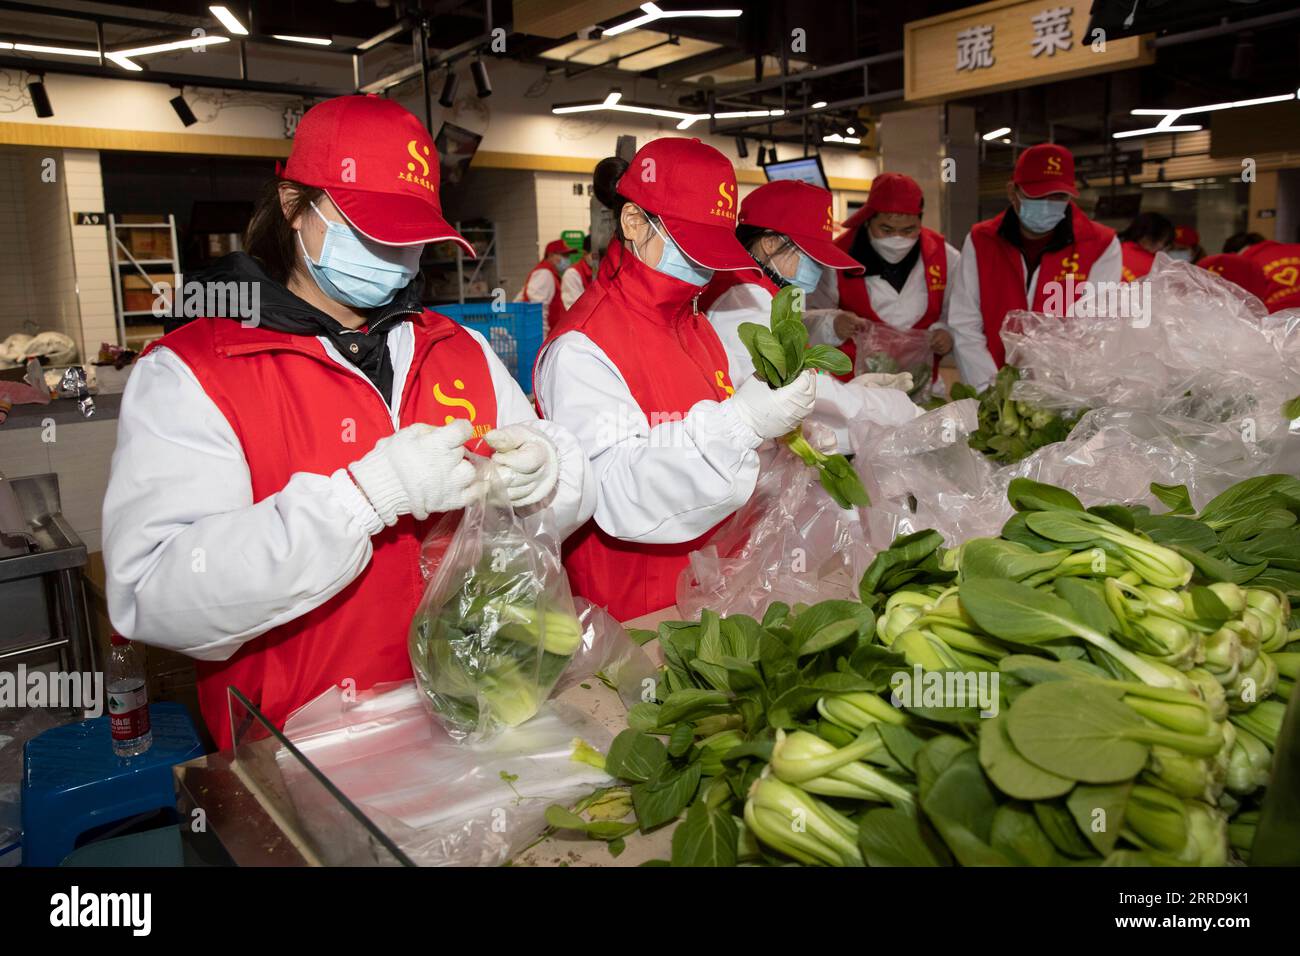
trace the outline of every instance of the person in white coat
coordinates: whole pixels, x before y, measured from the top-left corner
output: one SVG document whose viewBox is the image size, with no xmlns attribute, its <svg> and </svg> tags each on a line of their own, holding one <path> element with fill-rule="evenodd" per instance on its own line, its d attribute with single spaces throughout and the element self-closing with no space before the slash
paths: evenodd
<svg viewBox="0 0 1300 956">
<path fill-rule="evenodd" d="M 583 240 L 581 257 L 563 272 L 561 278 L 561 298 L 565 310 L 571 309 L 578 299 L 594 279 L 594 257 L 591 250 L 591 238 L 588 234 Z"/>
<path fill-rule="evenodd" d="M 837 247 L 849 254 L 861 270 L 856 274 L 845 272 L 824 278 L 811 304 L 818 310 L 811 314 L 810 332 L 813 342 L 835 344 L 847 341 L 843 348 L 856 357 L 852 335 L 873 321 L 901 331 L 925 330 L 935 360 L 931 379 L 937 384 L 938 359 L 954 352 L 962 377 L 984 351 L 981 329 L 968 322 L 952 322 L 949 312 L 952 278 L 957 269 L 960 253 L 939 233 L 922 226 L 924 199 L 921 187 L 910 177 L 897 173 L 882 173 L 873 180 L 867 202 L 844 223 L 844 231 L 834 240 Z"/>
<path fill-rule="evenodd" d="M 716 273 L 700 298 L 700 309 L 705 311 L 727 350 L 732 382 L 738 386 L 755 373 L 751 358 L 739 335 L 739 326 L 746 322 L 769 326 L 773 299 L 781 287 L 793 285 L 804 293 L 805 302 L 827 274 L 835 275 L 841 270 L 861 270 L 861 266 L 832 242 L 832 197 L 829 191 L 798 180 L 771 181 L 748 194 L 740 206 L 736 236 L 763 272 L 733 271 Z M 835 431 L 837 451 L 849 452 L 848 426 L 864 418 L 885 425 L 900 424 L 922 413 L 902 389 L 868 387 L 877 376 L 863 376 L 848 384 L 828 375 L 817 375 L 817 401 L 809 420 L 823 424 Z"/>
<path fill-rule="evenodd" d="M 1103 300 L 1107 284 L 1118 285 L 1122 280 L 1122 251 L 1115 231 L 1088 218 L 1072 199 L 1078 197 L 1072 153 L 1064 147 L 1051 143 L 1032 146 L 1020 155 L 1007 190 L 1010 206 L 994 218 L 974 224 L 964 244 L 949 311 L 950 323 L 981 328 L 986 347 L 985 354 L 963 365 L 963 379 L 978 389 L 990 383 L 1006 359 L 1001 333 L 1008 311 L 1023 310 L 1047 313 L 1065 303 L 1070 287 L 1078 297 L 1090 283 Z"/>
<path fill-rule="evenodd" d="M 420 549 L 432 515 L 460 510 L 482 491 L 474 459 L 490 456 L 517 509 L 550 508 L 562 533 L 581 525 L 595 508 L 587 458 L 572 435 L 554 423 L 542 421 L 483 338 L 422 307 L 418 263 L 425 243 L 451 240 L 473 249 L 443 220 L 437 196 L 438 155 L 424 126 L 397 103 L 369 95 L 323 101 L 302 118 L 284 174 L 268 185 L 249 225 L 244 252 L 225 257 L 197 281 L 206 288 L 254 295 L 255 315 L 219 308 L 164 337 L 135 363 L 124 394 L 103 518 L 108 610 L 114 629 L 129 639 L 169 648 L 198 658 L 198 696 L 205 724 L 219 748 L 232 744 L 226 687 L 233 684 L 276 725 L 321 693 L 346 680 L 356 689 L 412 678 L 406 633 L 422 595 Z M 356 179 L 343 180 L 338 156 L 355 157 Z M 403 176 L 417 154 L 428 166 L 417 175 Z"/>
</svg>

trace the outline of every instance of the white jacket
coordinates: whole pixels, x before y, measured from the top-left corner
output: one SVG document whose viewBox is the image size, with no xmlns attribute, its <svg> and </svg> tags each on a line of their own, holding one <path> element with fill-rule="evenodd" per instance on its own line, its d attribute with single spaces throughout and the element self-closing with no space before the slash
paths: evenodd
<svg viewBox="0 0 1300 956">
<path fill-rule="evenodd" d="M 844 453 L 850 451 L 848 428 L 852 422 L 863 418 L 884 425 L 903 424 L 922 413 L 905 392 L 895 389 L 867 388 L 844 383 L 829 375 L 817 375 L 817 402 L 809 421 L 825 425 L 835 431 L 838 450 Z M 718 296 L 709 310 L 708 317 L 728 354 L 730 379 L 736 388 L 755 373 L 748 351 L 740 340 L 738 330 L 740 323 L 751 322 L 768 326 L 773 296 L 762 286 L 754 283 L 737 283 Z M 839 345 L 837 341 L 821 343 Z"/>
<path fill-rule="evenodd" d="M 345 588 L 367 566 L 372 554 L 371 536 L 384 525 L 343 468 L 330 475 L 297 472 L 280 491 L 254 504 L 249 468 L 237 435 L 178 354 L 162 347 L 136 361 L 123 397 L 103 519 L 108 608 L 113 627 L 124 636 L 210 660 L 226 660 L 244 643 L 319 606 Z M 522 391 L 481 336 L 470 330 L 486 355 L 496 396 L 498 426 L 526 422 L 542 429 L 559 448 L 560 479 L 549 503 L 565 535 L 586 521 L 595 505 L 586 457 L 573 436 L 551 422 L 540 422 Z M 400 419 L 400 398 L 412 361 L 414 335 L 409 323 L 398 323 L 387 336 L 395 374 L 390 412 L 395 429 Z M 364 374 L 342 358 L 326 338 L 320 339 L 328 354 L 342 367 L 364 379 Z"/>
<path fill-rule="evenodd" d="M 964 381 L 969 382 L 967 368 L 976 369 L 983 373 L 983 359 L 991 363 L 984 338 L 982 320 L 973 324 L 968 313 L 953 313 L 951 306 L 956 278 L 959 273 L 963 254 L 946 241 L 947 281 L 939 320 L 929 328 L 947 330 L 953 337 L 953 352 Z M 900 330 L 911 329 L 923 316 L 929 307 L 924 262 L 918 257 L 901 290 L 897 290 L 880 276 L 868 276 L 865 281 L 872 308 L 885 324 Z M 809 313 L 810 341 L 816 344 L 839 344 L 840 340 L 834 333 L 832 311 Z M 810 298 L 810 306 L 818 310 L 839 308 L 838 282 L 831 275 L 828 280 L 825 276 L 815 295 Z"/>
<path fill-rule="evenodd" d="M 962 380 L 978 389 L 985 387 L 996 376 L 997 368 L 988 349 L 983 330 L 983 318 L 980 303 L 979 274 L 974 245 L 968 234 L 963 247 L 955 281 L 950 282 L 952 297 L 949 309 L 949 322 L 955 327 L 959 324 L 977 330 L 982 351 L 970 349 L 965 356 L 959 351 L 957 357 Z M 1119 283 L 1122 279 L 1122 255 L 1119 241 L 1116 237 L 1106 248 L 1095 264 L 1089 277 L 1089 281 Z M 1039 269 L 1035 268 L 1031 275 L 1027 275 L 1023 255 L 1020 259 L 1020 277 L 1027 291 L 1037 287 Z"/>
<path fill-rule="evenodd" d="M 606 534 L 627 541 L 649 544 L 678 543 L 694 540 L 749 500 L 757 480 L 759 436 L 725 402 L 699 401 L 680 419 L 650 423 L 613 361 L 584 333 L 571 330 L 548 344 L 542 353 L 534 386 L 544 415 L 571 431 L 590 459 L 597 500 L 593 519 Z"/>
<path fill-rule="evenodd" d="M 573 266 L 569 266 L 561 275 L 561 288 L 560 293 L 563 306 L 566 310 L 572 307 L 585 290 L 586 286 L 581 272 Z"/>
</svg>

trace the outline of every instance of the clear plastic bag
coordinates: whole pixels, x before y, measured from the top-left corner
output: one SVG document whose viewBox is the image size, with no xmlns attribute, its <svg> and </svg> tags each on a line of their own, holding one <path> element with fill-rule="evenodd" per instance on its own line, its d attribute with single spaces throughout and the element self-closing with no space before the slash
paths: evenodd
<svg viewBox="0 0 1300 956">
<path fill-rule="evenodd" d="M 933 352 L 929 343 L 929 331 L 925 329 L 897 329 L 881 322 L 871 321 L 853 336 L 856 352 L 854 374 L 911 372 L 914 387 L 909 393 L 914 400 L 928 394 L 933 376 Z"/>
<path fill-rule="evenodd" d="M 536 713 L 582 644 L 582 631 L 560 557 L 560 539 L 548 509 L 521 516 L 509 505 L 490 459 L 476 461 L 484 492 L 459 515 L 445 515 L 426 537 L 421 564 L 429 575 L 425 593 L 410 626 L 409 647 L 415 677 L 431 709 L 453 737 L 486 736 L 528 720 Z"/>
<path fill-rule="evenodd" d="M 581 738 L 602 751 L 607 750 L 614 734 L 593 716 L 561 701 L 547 701 L 530 721 L 487 740 L 462 741 L 453 737 L 428 713 L 426 696 L 414 682 L 377 687 L 348 698 L 334 687 L 290 716 L 283 731 L 296 748 L 416 864 L 430 866 L 500 865 L 535 841 L 545 830 L 544 810 L 552 803 L 569 805 L 612 780 L 601 771 L 571 759 L 574 738 Z M 320 806 L 325 791 L 305 776 L 310 772 L 284 748 L 275 755 L 301 822 L 321 845 L 329 845 L 333 808 Z"/>
<path fill-rule="evenodd" d="M 684 619 L 696 620 L 705 607 L 723 614 L 744 614 L 760 617 L 767 606 L 775 601 L 812 603 L 830 598 L 850 598 L 856 595 L 856 583 L 872 557 L 857 510 L 841 509 L 821 487 L 816 470 L 808 467 L 783 445 L 765 449 L 759 480 L 749 501 L 720 527 L 707 546 L 692 553 L 677 582 L 677 609 Z"/>
<path fill-rule="evenodd" d="M 582 631 L 581 643 L 552 691 L 552 696 L 558 696 L 568 689 L 594 677 L 612 687 L 629 709 L 643 700 L 642 694 L 647 679 L 653 681 L 658 670 L 644 650 L 631 639 L 623 625 L 604 609 L 582 598 L 574 598 Z"/>
</svg>

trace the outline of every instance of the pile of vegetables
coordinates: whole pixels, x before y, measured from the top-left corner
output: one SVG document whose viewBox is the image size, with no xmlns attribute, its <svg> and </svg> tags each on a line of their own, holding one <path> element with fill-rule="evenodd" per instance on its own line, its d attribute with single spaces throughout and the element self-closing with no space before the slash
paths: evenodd
<svg viewBox="0 0 1300 956">
<path fill-rule="evenodd" d="M 998 373 L 993 383 L 979 393 L 964 383 L 956 383 L 951 390 L 951 399 L 977 398 L 979 402 L 978 429 L 968 436 L 968 445 L 1002 464 L 1009 464 L 1020 460 L 1039 448 L 1066 439 L 1083 412 L 1065 417 L 1053 410 L 1038 408 L 1027 402 L 1014 400 L 1011 396 L 1012 388 L 1021 375 L 1014 366 L 1004 366 Z"/>
<path fill-rule="evenodd" d="M 756 376 L 774 389 L 790 384 L 803 372 L 810 369 L 841 375 L 851 371 L 852 361 L 839 349 L 826 345 L 808 346 L 808 333 L 798 309 L 802 301 L 802 291 L 790 285 L 774 296 L 769 328 L 756 323 L 741 323 L 738 329 L 739 337 L 751 356 Z M 806 440 L 800 427 L 782 439 L 799 458 L 818 471 L 821 484 L 839 506 L 846 509 L 870 504 L 870 500 L 855 471 L 843 455 L 823 453 Z"/>
<path fill-rule="evenodd" d="M 517 531 L 495 535 L 472 566 L 459 573 L 448 598 L 423 602 L 413 618 L 408 643 L 416 680 L 433 712 L 452 734 L 488 733 L 523 723 L 537 712 L 582 642 L 582 629 L 568 594 L 548 591 L 535 565 L 536 551 Z"/>
<path fill-rule="evenodd" d="M 1274 752 L 1283 749 L 1282 720 L 1300 660 L 1300 621 L 1291 608 L 1300 595 L 1300 479 L 1276 474 L 1238 483 L 1193 516 L 1183 488 L 1153 488 L 1175 507 L 1167 515 L 1115 504 L 1086 508 L 1065 490 L 1024 479 L 1013 480 L 1008 495 L 1016 511 L 997 538 L 974 538 L 948 550 L 933 530 L 903 536 L 877 556 L 860 581 L 860 601 L 830 600 L 809 606 L 770 605 L 762 619 L 704 612 L 699 622 L 667 622 L 639 639 L 658 638 L 665 660 L 653 697 L 629 710 L 628 725 L 604 755 L 577 741 L 574 758 L 602 767 L 621 782 L 571 810 L 552 806 L 546 818 L 556 828 L 584 831 L 619 852 L 625 837 L 681 820 L 673 833 L 670 865 L 1221 865 L 1271 841 L 1256 836 Z"/>
</svg>

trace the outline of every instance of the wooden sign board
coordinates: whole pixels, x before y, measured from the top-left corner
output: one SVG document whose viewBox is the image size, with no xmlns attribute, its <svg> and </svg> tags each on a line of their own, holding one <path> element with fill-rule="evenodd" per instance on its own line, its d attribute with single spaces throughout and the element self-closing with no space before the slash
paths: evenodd
<svg viewBox="0 0 1300 956">
<path fill-rule="evenodd" d="M 905 97 L 908 101 L 935 102 L 955 97 L 1060 80 L 1088 74 L 1154 63 L 1154 51 L 1146 36 L 1114 39 L 1088 34 L 1089 0 L 994 0 L 952 12 L 905 24 Z"/>
</svg>

